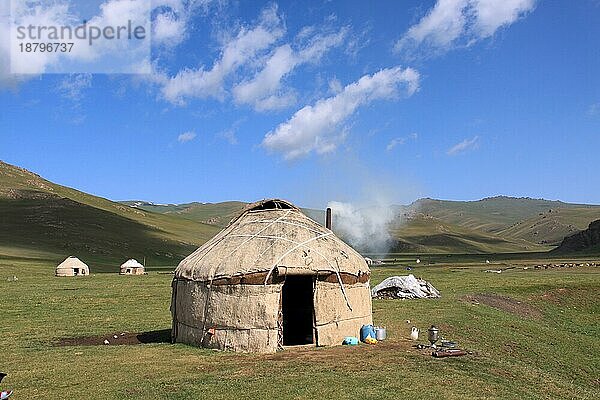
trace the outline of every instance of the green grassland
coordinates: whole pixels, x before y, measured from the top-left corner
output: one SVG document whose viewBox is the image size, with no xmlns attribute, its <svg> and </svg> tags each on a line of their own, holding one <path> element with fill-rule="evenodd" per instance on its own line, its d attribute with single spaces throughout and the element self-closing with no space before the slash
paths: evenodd
<svg viewBox="0 0 600 400">
<path fill-rule="evenodd" d="M 53 274 L 55 264 L 32 259 L 0 258 L 0 355 L 0 370 L 9 373 L 2 386 L 15 389 L 14 399 L 140 399 L 157 398 L 180 399 L 328 398 L 493 399 L 598 399 L 600 368 L 600 268 L 587 267 L 538 270 L 516 268 L 500 274 L 483 273 L 490 265 L 459 255 L 452 257 L 432 256 L 410 272 L 431 282 L 442 292 L 442 298 L 435 300 L 374 300 L 373 307 L 375 324 L 386 325 L 389 339 L 374 346 L 291 349 L 271 355 L 239 354 L 206 350 L 179 344 L 153 343 L 138 345 L 53 347 L 59 338 L 127 332 L 144 332 L 170 329 L 170 275 L 151 270 L 147 276 L 129 277 L 103 273 L 81 278 L 55 278 Z M 407 338 L 412 325 L 424 330 L 431 324 L 436 324 L 446 338 L 455 340 L 474 354 L 454 359 L 436 359 L 413 348 Z M 481 293 L 508 296 L 537 311 L 531 317 L 467 301 L 464 296 Z M 372 285 L 387 276 L 407 273 L 404 266 L 385 266 L 372 269 Z M 509 260 L 495 258 L 494 264 L 516 264 L 538 262 L 525 255 L 515 255 Z M 7 281 L 15 274 L 19 281 Z"/>
</svg>

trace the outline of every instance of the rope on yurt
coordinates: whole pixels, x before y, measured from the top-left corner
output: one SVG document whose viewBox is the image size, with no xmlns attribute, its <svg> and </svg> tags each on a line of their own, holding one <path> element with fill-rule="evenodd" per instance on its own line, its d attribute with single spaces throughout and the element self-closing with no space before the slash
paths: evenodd
<svg viewBox="0 0 600 400">
<path fill-rule="evenodd" d="M 353 310 L 346 293 L 344 285 L 341 278 L 339 264 L 337 266 L 337 270 L 334 266 L 321 252 L 307 245 L 308 243 L 334 234 L 330 231 L 303 242 L 297 242 L 293 240 L 282 237 L 270 235 L 249 234 L 229 235 L 233 237 L 246 237 L 250 238 L 246 242 L 253 238 L 257 238 L 281 240 L 293 243 L 296 245 L 280 256 L 267 273 L 264 283 L 266 285 L 274 270 L 278 265 L 281 260 L 294 251 L 301 247 L 306 247 L 318 255 L 320 255 L 329 265 L 331 269 L 336 275 L 343 296 L 348 307 L 351 311 Z M 336 265 L 338 262 L 336 257 L 336 259 Z"/>
<path fill-rule="evenodd" d="M 306 229 L 307 230 L 313 233 L 320 234 L 322 233 L 322 231 L 314 228 L 312 228 L 306 225 L 301 224 L 288 221 L 268 220 L 258 220 L 254 221 L 251 221 L 240 224 L 240 227 L 247 225 L 253 224 L 266 223 L 279 222 L 277 223 L 295 226 Z"/>
<path fill-rule="evenodd" d="M 328 232 L 312 238 L 307 240 L 303 242 L 296 242 L 292 240 L 281 237 L 273 236 L 271 237 L 292 242 L 297 244 L 287 251 L 275 261 L 275 262 L 268 272 L 264 284 L 266 285 L 272 273 L 279 263 L 282 260 L 288 255 L 299 248 L 303 246 L 311 248 L 306 244 L 314 241 L 328 236 L 333 235 L 333 232 Z"/>
<path fill-rule="evenodd" d="M 209 304 L 210 295 L 212 294 L 212 289 L 214 278 L 214 272 L 223 264 L 219 262 L 215 267 L 211 269 L 210 276 L 210 280 L 208 284 L 208 291 L 205 304 L 204 313 L 202 332 L 206 332 L 206 315 L 208 310 Z M 268 228 L 279 220 L 287 217 L 292 210 L 290 209 L 282 216 L 275 220 L 270 224 L 266 226 L 261 230 L 257 233 L 260 233 Z M 235 248 L 235 249 L 231 251 L 227 257 L 223 258 L 223 260 L 228 259 L 232 255 L 251 239 L 250 237 Z M 228 237 L 234 237 L 238 235 L 224 235 L 217 241 L 219 242 L 224 239 Z M 232 223 L 230 231 L 234 228 L 235 224 Z M 212 246 L 209 251 L 215 247 Z M 204 257 L 208 251 L 203 255 Z"/>
<path fill-rule="evenodd" d="M 341 290 L 347 305 L 351 312 L 353 310 L 349 302 L 341 276 L 339 272 L 340 268 L 339 265 L 338 260 L 336 257 L 335 259 L 338 270 L 336 271 L 335 272 L 339 282 Z"/>
<path fill-rule="evenodd" d="M 287 217 L 293 210 L 290 209 L 283 215 L 270 223 L 254 234 L 242 235 L 238 235 L 232 234 L 227 237 L 249 237 L 245 240 L 229 253 L 225 259 L 230 257 L 243 246 L 254 238 L 259 237 L 261 233 L 267 229 L 274 224 Z"/>
</svg>

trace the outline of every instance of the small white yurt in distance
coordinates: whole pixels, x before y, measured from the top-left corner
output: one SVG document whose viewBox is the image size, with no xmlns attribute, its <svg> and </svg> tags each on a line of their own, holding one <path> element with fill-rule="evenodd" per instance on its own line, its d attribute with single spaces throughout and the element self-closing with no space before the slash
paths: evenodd
<svg viewBox="0 0 600 400">
<path fill-rule="evenodd" d="M 55 275 L 60 277 L 81 276 L 85 276 L 89 275 L 89 267 L 79 259 L 73 256 L 70 256 L 57 266 L 55 271 Z"/>
<path fill-rule="evenodd" d="M 124 263 L 120 266 L 120 274 L 123 275 L 142 275 L 145 273 L 145 269 L 144 265 L 140 264 L 137 260 L 133 259 L 129 259 Z"/>
</svg>

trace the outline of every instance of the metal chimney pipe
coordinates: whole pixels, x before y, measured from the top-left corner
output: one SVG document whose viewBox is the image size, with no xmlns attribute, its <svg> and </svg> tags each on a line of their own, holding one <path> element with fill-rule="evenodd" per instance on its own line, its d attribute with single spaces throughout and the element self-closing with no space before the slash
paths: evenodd
<svg viewBox="0 0 600 400">
<path fill-rule="evenodd" d="M 330 230 L 332 229 L 332 212 L 331 208 L 327 208 L 326 211 L 326 228 Z"/>
</svg>

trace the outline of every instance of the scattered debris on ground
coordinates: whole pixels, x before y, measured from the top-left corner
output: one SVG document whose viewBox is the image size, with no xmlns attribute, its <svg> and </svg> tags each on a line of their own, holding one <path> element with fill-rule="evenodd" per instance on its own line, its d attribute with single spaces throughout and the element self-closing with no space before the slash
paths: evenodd
<svg viewBox="0 0 600 400">
<path fill-rule="evenodd" d="M 54 343 L 54 346 L 91 346 L 114 345 L 133 345 L 153 343 L 171 343 L 171 330 L 169 329 L 155 331 L 134 333 L 128 332 L 124 332 L 93 336 L 68 338 L 63 338 Z"/>
<path fill-rule="evenodd" d="M 459 349 L 449 349 L 445 350 L 439 350 L 432 352 L 432 356 L 437 358 L 452 357 L 459 356 L 463 356 L 467 354 L 467 352 L 463 350 Z"/>
<path fill-rule="evenodd" d="M 422 279 L 416 278 L 412 274 L 405 276 L 395 276 L 387 278 L 372 289 L 372 297 L 379 299 L 404 299 L 427 298 L 437 298 L 442 297 L 440 293 L 433 285 Z"/>
<path fill-rule="evenodd" d="M 504 311 L 523 317 L 538 319 L 542 317 L 542 314 L 540 310 L 521 301 L 505 296 L 493 294 L 477 294 L 473 295 L 464 296 L 464 299 L 470 302 L 474 305 L 482 304 Z"/>
</svg>

